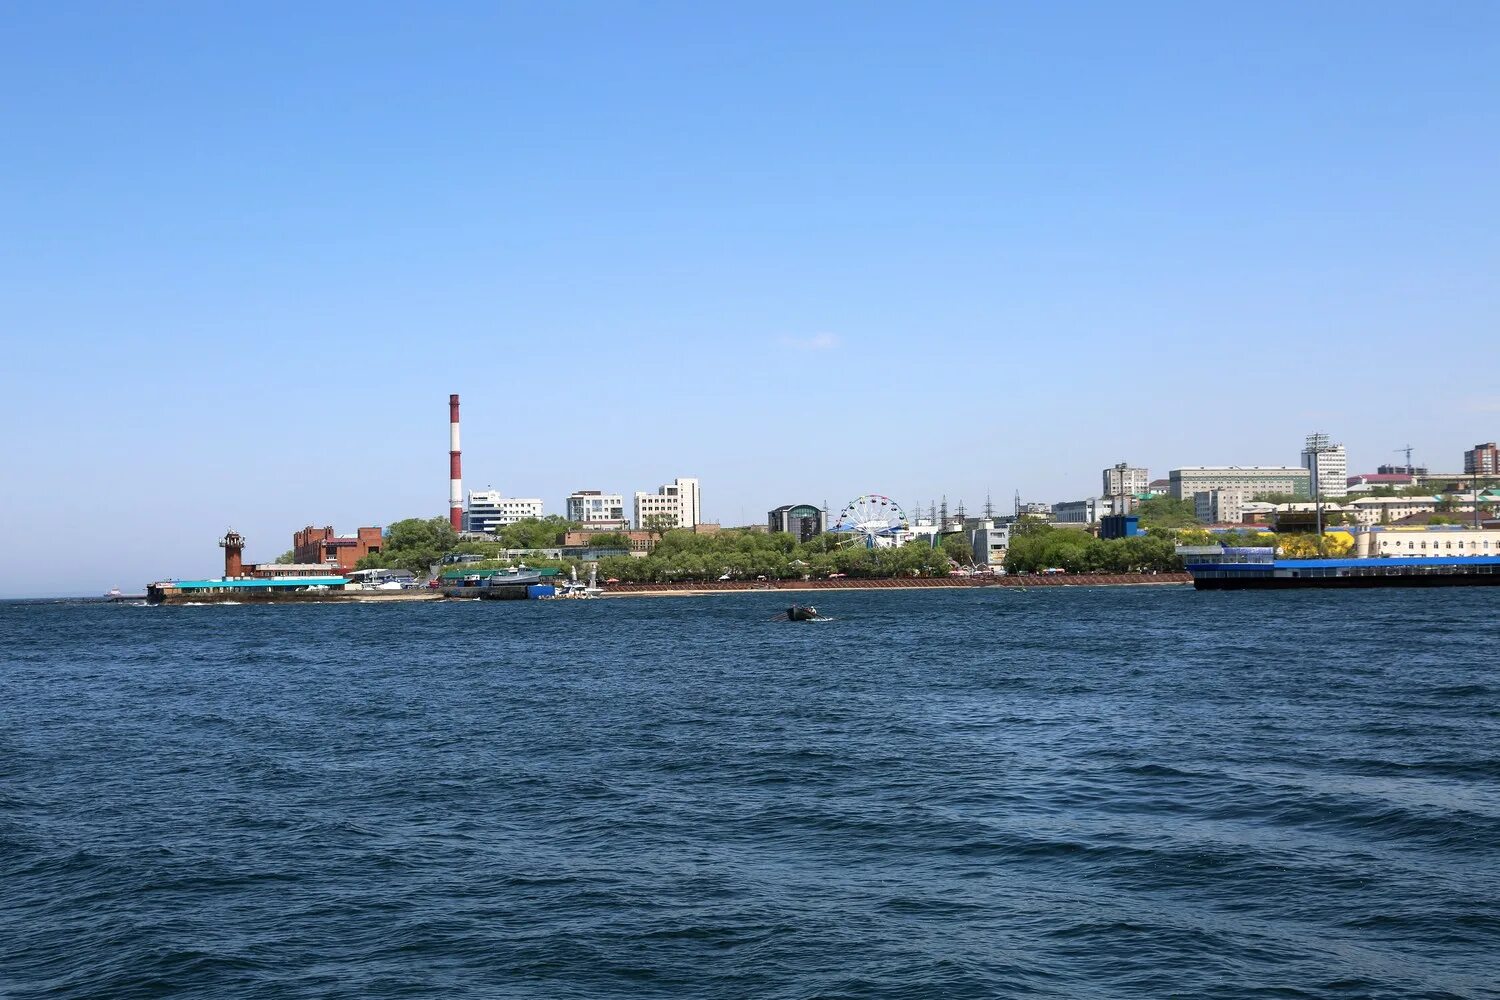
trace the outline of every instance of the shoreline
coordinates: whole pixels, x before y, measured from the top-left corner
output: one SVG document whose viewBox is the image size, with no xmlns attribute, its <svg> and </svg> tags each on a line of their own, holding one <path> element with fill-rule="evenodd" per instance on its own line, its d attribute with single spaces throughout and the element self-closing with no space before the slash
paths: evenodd
<svg viewBox="0 0 1500 1000">
<path fill-rule="evenodd" d="M 874 590 L 913 590 L 1032 589 L 1070 587 L 1192 585 L 1192 577 L 1186 573 L 1161 573 L 1153 574 L 1093 574 L 966 578 L 900 578 L 780 581 L 701 581 L 670 583 L 627 583 L 606 585 L 600 598 L 705 597 L 732 594 L 804 594 Z M 425 589 L 414 591 L 239 592 L 214 591 L 174 594 L 152 603 L 162 605 L 249 604 L 340 604 L 423 603 L 456 600 L 438 591 Z"/>
<path fill-rule="evenodd" d="M 622 584 L 607 585 L 602 599 L 685 596 L 702 597 L 738 593 L 811 593 L 827 591 L 959 589 L 1029 589 L 1047 587 L 1192 585 L 1190 574 L 1184 573 L 1024 576 L 986 579 L 960 578 L 935 578 L 791 581 L 775 581 L 764 583 L 744 581 L 722 581 L 683 583 Z"/>
</svg>

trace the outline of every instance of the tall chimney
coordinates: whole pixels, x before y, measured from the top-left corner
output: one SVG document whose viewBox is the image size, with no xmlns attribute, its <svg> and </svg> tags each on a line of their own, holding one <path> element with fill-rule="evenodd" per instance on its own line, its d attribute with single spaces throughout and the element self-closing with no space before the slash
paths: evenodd
<svg viewBox="0 0 1500 1000">
<path fill-rule="evenodd" d="M 450 415 L 450 522 L 456 532 L 463 530 L 463 508 L 462 501 L 459 400 L 459 394 L 451 394 L 449 399 Z"/>
</svg>

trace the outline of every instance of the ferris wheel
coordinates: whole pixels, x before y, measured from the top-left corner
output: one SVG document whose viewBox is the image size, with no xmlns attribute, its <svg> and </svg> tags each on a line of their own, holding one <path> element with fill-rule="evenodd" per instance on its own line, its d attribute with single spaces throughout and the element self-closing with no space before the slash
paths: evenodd
<svg viewBox="0 0 1500 1000">
<path fill-rule="evenodd" d="M 897 503 L 888 497 L 877 494 L 867 494 L 856 498 L 844 507 L 835 523 L 829 530 L 833 532 L 846 533 L 852 536 L 851 540 L 860 540 L 869 548 L 896 546 L 904 540 L 903 535 L 909 528 L 908 519 Z"/>
</svg>

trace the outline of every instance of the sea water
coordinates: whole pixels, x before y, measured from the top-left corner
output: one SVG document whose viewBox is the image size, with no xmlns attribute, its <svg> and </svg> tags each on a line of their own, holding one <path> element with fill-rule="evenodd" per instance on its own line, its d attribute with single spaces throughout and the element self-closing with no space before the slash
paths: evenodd
<svg viewBox="0 0 1500 1000">
<path fill-rule="evenodd" d="M 97 603 L 0 603 L 0 997 L 46 997 L 1500 997 L 1500 590 L 1200 594 L 1176 587 L 818 593 L 826 623 L 769 623 L 790 599 L 774 594 L 599 601 L 151 608 Z"/>
</svg>

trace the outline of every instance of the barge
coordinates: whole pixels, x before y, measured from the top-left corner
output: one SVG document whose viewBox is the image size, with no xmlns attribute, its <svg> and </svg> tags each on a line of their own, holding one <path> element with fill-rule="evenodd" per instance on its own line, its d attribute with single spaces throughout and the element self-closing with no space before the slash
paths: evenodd
<svg viewBox="0 0 1500 1000">
<path fill-rule="evenodd" d="M 1274 549 L 1225 548 L 1217 552 L 1205 551 L 1211 547 L 1198 547 L 1181 553 L 1196 590 L 1239 590 L 1266 589 L 1490 586 L 1500 585 L 1500 554 L 1486 555 L 1373 556 L 1344 558 L 1276 558 Z"/>
</svg>

